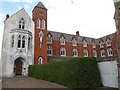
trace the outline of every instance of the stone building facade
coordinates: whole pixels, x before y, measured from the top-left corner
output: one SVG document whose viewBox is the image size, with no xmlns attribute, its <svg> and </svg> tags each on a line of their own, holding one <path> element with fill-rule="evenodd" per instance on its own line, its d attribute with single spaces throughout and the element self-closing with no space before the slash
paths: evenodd
<svg viewBox="0 0 120 90">
<path fill-rule="evenodd" d="M 117 37 L 117 33 L 114 33 L 97 39 L 83 36 L 80 35 L 79 31 L 76 32 L 76 34 L 68 34 L 60 32 L 51 31 L 47 30 L 47 10 L 45 6 L 40 2 L 34 7 L 34 8 L 32 12 L 32 20 L 30 17 L 26 12 L 24 9 L 19 10 L 19 11 L 11 16 L 7 15 L 6 18 L 4 26 L 3 44 L 2 47 L 2 59 L 1 57 L 2 65 L 2 76 L 6 76 L 23 75 L 28 75 L 28 66 L 34 64 L 41 64 L 53 61 L 62 60 L 73 57 L 84 56 L 84 57 L 91 56 L 97 57 L 98 60 L 105 60 L 109 61 L 112 60 L 116 60 L 118 57 L 117 47 L 116 42 L 118 38 Z"/>
</svg>

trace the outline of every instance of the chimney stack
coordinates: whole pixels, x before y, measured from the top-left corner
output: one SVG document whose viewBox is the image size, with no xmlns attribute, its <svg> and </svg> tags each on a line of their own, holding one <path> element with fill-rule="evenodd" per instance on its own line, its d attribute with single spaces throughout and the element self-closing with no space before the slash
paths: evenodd
<svg viewBox="0 0 120 90">
<path fill-rule="evenodd" d="M 77 31 L 76 34 L 76 36 L 80 36 L 79 33 L 79 31 Z"/>
<path fill-rule="evenodd" d="M 8 15 L 7 13 L 5 21 L 6 20 L 9 18 L 9 13 Z"/>
</svg>

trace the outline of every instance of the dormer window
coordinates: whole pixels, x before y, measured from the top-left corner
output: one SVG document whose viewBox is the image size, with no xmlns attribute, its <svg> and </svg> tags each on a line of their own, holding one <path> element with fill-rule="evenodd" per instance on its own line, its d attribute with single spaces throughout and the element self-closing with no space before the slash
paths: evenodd
<svg viewBox="0 0 120 90">
<path fill-rule="evenodd" d="M 107 46 L 111 46 L 111 41 L 109 40 L 107 40 L 106 43 Z"/>
<path fill-rule="evenodd" d="M 40 29 L 40 19 L 38 17 L 37 22 L 37 28 Z"/>
<path fill-rule="evenodd" d="M 104 48 L 104 45 L 102 41 L 100 44 L 100 48 Z"/>
<path fill-rule="evenodd" d="M 73 50 L 73 57 L 77 57 L 78 55 L 78 51 L 75 47 Z"/>
<path fill-rule="evenodd" d="M 21 18 L 19 22 L 19 29 L 24 29 L 25 27 L 25 22 L 24 18 Z"/>
<path fill-rule="evenodd" d="M 96 44 L 94 42 L 92 47 L 95 48 L 96 48 Z"/>
<path fill-rule="evenodd" d="M 77 46 L 77 42 L 76 38 L 73 38 L 72 42 L 73 46 Z"/>
<path fill-rule="evenodd" d="M 65 38 L 62 36 L 60 39 L 60 43 L 61 45 L 65 45 Z"/>
<path fill-rule="evenodd" d="M 87 43 L 84 39 L 83 43 L 83 47 L 87 47 Z"/>
<path fill-rule="evenodd" d="M 47 43 L 52 43 L 52 37 L 49 33 L 48 35 L 47 39 Z"/>
</svg>

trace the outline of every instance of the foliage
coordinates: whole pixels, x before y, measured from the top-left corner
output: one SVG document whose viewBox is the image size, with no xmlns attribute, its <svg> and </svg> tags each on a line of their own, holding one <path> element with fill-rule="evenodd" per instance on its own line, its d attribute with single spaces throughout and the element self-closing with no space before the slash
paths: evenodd
<svg viewBox="0 0 120 90">
<path fill-rule="evenodd" d="M 102 86 L 100 77 L 100 73 L 98 68 L 96 58 L 94 57 L 77 57 L 75 58 L 71 58 L 66 60 L 60 61 L 51 62 L 44 64 L 35 65 L 31 65 L 29 68 L 29 76 L 39 79 L 45 80 L 53 82 L 66 86 L 70 88 L 95 88 L 100 87 Z"/>
</svg>

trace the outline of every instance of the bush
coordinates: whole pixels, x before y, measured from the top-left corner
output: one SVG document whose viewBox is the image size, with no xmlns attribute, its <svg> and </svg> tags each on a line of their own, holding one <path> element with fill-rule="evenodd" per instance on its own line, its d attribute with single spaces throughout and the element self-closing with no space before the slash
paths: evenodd
<svg viewBox="0 0 120 90">
<path fill-rule="evenodd" d="M 77 58 L 72 58 L 62 61 L 51 62 L 44 64 L 35 65 L 31 65 L 29 68 L 29 76 L 39 79 L 45 80 L 53 82 L 66 86 L 70 88 L 94 88 L 101 87 L 102 85 L 100 77 L 100 73 L 98 69 L 97 62 L 95 57 L 75 57 Z"/>
</svg>

